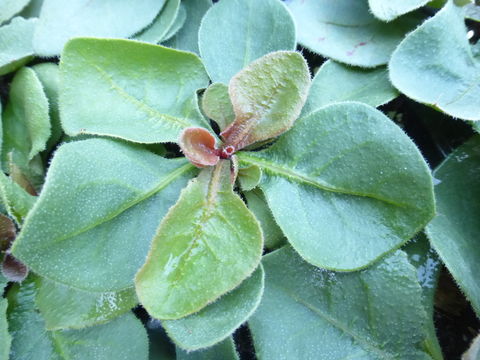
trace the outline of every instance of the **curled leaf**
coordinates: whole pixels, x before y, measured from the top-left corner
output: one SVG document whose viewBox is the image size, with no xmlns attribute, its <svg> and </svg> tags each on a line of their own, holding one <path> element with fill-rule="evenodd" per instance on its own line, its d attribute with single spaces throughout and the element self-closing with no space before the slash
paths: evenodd
<svg viewBox="0 0 480 360">
<path fill-rule="evenodd" d="M 290 51 L 278 51 L 264 56 L 251 64 L 231 79 L 229 86 L 229 92 L 235 115 L 235 121 L 221 133 L 226 145 L 233 146 L 237 151 L 251 144 L 275 137 L 290 129 L 297 118 L 306 100 L 310 84 L 310 74 L 304 58 L 298 53 Z"/>
<path fill-rule="evenodd" d="M 183 153 L 195 166 L 200 167 L 213 166 L 217 164 L 220 158 L 217 150 L 215 146 L 215 138 L 208 130 L 201 128 L 187 128 L 181 133 L 179 144 Z"/>
</svg>

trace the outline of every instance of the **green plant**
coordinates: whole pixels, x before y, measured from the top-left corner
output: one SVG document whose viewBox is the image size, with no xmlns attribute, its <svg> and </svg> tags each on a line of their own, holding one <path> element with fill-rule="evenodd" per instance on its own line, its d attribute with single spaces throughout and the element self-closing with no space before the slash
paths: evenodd
<svg viewBox="0 0 480 360">
<path fill-rule="evenodd" d="M 477 182 L 480 149 L 476 135 L 449 155 L 433 174 L 414 141 L 399 127 L 402 109 L 387 114 L 374 108 L 388 103 L 402 93 L 434 108 L 417 110 L 440 117 L 438 111 L 467 120 L 479 120 L 477 47 L 468 43 L 463 17 L 478 10 L 473 4 L 429 4 L 425 1 L 336 1 L 222 0 L 213 6 L 208 0 L 139 1 L 134 7 L 127 1 L 75 1 L 67 6 L 56 0 L 26 4 L 0 3 L 6 21 L 23 9 L 23 15 L 0 27 L 0 39 L 9 49 L 0 55 L 0 82 L 9 85 L 2 117 L 2 151 L 0 235 L 3 263 L 0 285 L 6 291 L 0 307 L 0 359 L 83 359 L 238 358 L 232 334 L 247 321 L 259 359 L 364 359 L 443 359 L 433 320 L 435 292 L 441 261 L 447 266 L 478 314 L 480 293 L 474 271 L 478 259 Z M 307 53 L 310 66 L 296 47 L 300 45 L 332 60 L 324 61 L 311 80 L 310 71 L 321 57 Z M 59 65 L 47 61 L 24 67 L 37 56 L 60 56 Z M 130 310 L 138 305 L 136 314 L 143 319 L 149 333 Z M 174 356 L 164 332 L 178 348 Z M 431 19 L 416 8 L 433 10 Z"/>
</svg>

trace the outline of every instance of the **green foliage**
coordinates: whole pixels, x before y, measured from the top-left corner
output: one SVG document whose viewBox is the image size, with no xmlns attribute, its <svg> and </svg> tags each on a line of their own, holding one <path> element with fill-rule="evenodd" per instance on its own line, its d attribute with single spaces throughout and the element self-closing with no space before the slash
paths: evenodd
<svg viewBox="0 0 480 360">
<path fill-rule="evenodd" d="M 0 360 L 221 359 L 432 359 L 476 357 L 478 340 L 465 352 L 477 329 L 475 319 L 454 319 L 455 329 L 444 324 L 461 311 L 443 314 L 467 297 L 480 319 L 478 269 L 480 137 L 479 79 L 478 4 L 464 0 L 334 0 L 139 0 L 70 0 L 0 0 L 0 161 L 0 292 Z M 439 272 L 450 271 L 462 292 L 449 289 L 449 276 Z M 464 342 L 460 349 L 449 349 L 457 336 Z M 26 275 L 11 277 L 11 263 Z"/>
</svg>

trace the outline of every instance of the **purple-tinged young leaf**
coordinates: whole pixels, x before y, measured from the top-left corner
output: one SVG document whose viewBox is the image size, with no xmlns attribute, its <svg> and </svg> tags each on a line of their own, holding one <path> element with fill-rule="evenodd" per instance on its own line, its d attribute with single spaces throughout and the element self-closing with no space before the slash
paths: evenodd
<svg viewBox="0 0 480 360">
<path fill-rule="evenodd" d="M 2 214 L 0 214 L 0 250 L 7 250 L 9 247 L 12 241 L 15 239 L 16 235 L 16 229 L 14 224 L 12 220 L 6 216 Z"/>
<path fill-rule="evenodd" d="M 217 164 L 220 158 L 217 150 L 215 146 L 215 138 L 208 130 L 201 128 L 187 128 L 182 133 L 180 137 L 179 144 L 183 153 L 191 163 L 200 168 L 208 166 L 213 166 Z"/>
<path fill-rule="evenodd" d="M 232 78 L 229 85 L 229 92 L 235 115 L 235 121 L 221 133 L 226 145 L 234 146 L 235 150 L 239 150 L 251 144 L 275 137 L 290 129 L 297 118 L 306 100 L 310 84 L 310 74 L 305 60 L 299 53 L 288 51 L 278 51 L 264 56 L 252 63 Z"/>
<path fill-rule="evenodd" d="M 27 277 L 28 273 L 28 268 L 21 262 L 8 252 L 7 252 L 3 260 L 2 265 L 2 272 L 5 277 L 10 281 L 15 282 L 21 282 Z"/>
</svg>

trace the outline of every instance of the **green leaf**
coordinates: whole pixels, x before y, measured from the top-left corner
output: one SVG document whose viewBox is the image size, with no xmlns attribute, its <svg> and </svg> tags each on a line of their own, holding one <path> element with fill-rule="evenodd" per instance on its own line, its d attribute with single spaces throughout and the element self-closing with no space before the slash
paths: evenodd
<svg viewBox="0 0 480 360">
<path fill-rule="evenodd" d="M 177 347 L 177 360 L 239 360 L 239 357 L 236 351 L 234 342 L 232 336 L 222 342 L 210 348 L 193 352 L 187 352 Z"/>
<path fill-rule="evenodd" d="M 425 336 L 424 327 L 426 319 L 426 314 L 421 304 L 421 290 L 417 282 L 414 268 L 409 264 L 404 253 L 399 251 L 392 256 L 364 271 L 344 274 L 323 271 L 305 262 L 289 247 L 285 247 L 264 257 L 263 263 L 266 273 L 265 292 L 260 306 L 249 321 L 258 358 L 265 359 L 379 359 L 430 359 L 427 355 L 420 350 L 420 344 Z"/>
<path fill-rule="evenodd" d="M 166 0 L 137 0 L 134 5 L 129 0 L 70 0 L 67 7 L 63 0 L 44 0 L 34 38 L 34 46 L 37 53 L 43 56 L 58 56 L 69 39 L 76 37 L 107 37 L 116 38 L 128 37 L 140 31 L 149 25 L 160 11 Z"/>
<path fill-rule="evenodd" d="M 249 318 L 259 305 L 263 293 L 264 283 L 264 274 L 263 269 L 260 265 L 251 277 L 243 281 L 238 288 L 220 298 L 214 303 L 207 306 L 199 312 L 178 320 L 168 320 L 161 322 L 169 336 L 180 348 L 191 351 L 212 346 L 223 340 L 233 333 L 237 328 Z"/>
<path fill-rule="evenodd" d="M 28 280 L 20 286 L 16 286 L 10 290 L 8 295 L 9 303 L 9 324 L 13 340 L 12 345 L 11 360 L 29 359 L 42 360 L 59 360 L 63 359 L 80 360 L 109 360 L 113 359 L 126 360 L 134 359 L 143 360 L 148 360 L 148 341 L 146 332 L 139 320 L 131 313 L 119 317 L 109 323 L 80 330 L 45 331 L 44 322 L 35 305 L 35 285 L 32 280 Z"/>
<path fill-rule="evenodd" d="M 29 162 L 42 151 L 46 149 L 46 145 L 51 133 L 49 113 L 49 104 L 41 83 L 34 70 L 30 68 L 23 68 L 16 73 L 10 87 L 9 100 L 6 107 L 3 118 L 3 129 L 4 137 L 2 147 L 2 160 L 4 164 L 8 163 L 8 156 L 13 151 L 13 162 L 19 166 L 22 170 L 29 168 Z"/>
<path fill-rule="evenodd" d="M 302 112 L 302 116 L 306 116 L 322 107 L 335 102 L 350 101 L 358 101 L 376 107 L 386 103 L 398 96 L 398 92 L 392 87 L 388 78 L 388 70 L 384 67 L 380 67 L 373 69 L 365 69 L 352 67 L 332 61 L 327 61 L 320 68 L 313 79 L 311 88 L 306 102 Z"/>
<path fill-rule="evenodd" d="M 205 115 L 216 122 L 219 126 L 221 131 L 224 129 L 234 121 L 235 115 L 228 91 L 228 86 L 221 83 L 212 83 L 206 90 L 202 98 L 202 109 Z"/>
<path fill-rule="evenodd" d="M 137 295 L 140 301 L 152 317 L 160 319 L 177 319 L 198 311 L 227 292 L 233 289 L 252 273 L 260 261 L 263 243 L 260 225 L 237 194 L 234 193 L 230 181 L 230 161 L 221 160 L 216 166 L 204 169 L 198 178 L 191 181 L 182 192 L 178 201 L 163 220 L 154 239 L 146 262 L 137 275 L 136 280 Z"/>
<path fill-rule="evenodd" d="M 262 172 L 261 168 L 255 165 L 250 165 L 250 166 L 239 169 L 238 174 L 238 178 L 240 186 L 243 191 L 249 191 L 254 189 L 260 184 L 262 177 Z"/>
<path fill-rule="evenodd" d="M 38 64 L 32 67 L 41 83 L 49 104 L 49 112 L 51 128 L 51 135 L 46 146 L 47 150 L 52 150 L 56 145 L 62 136 L 63 132 L 60 121 L 58 98 L 59 94 L 59 70 L 58 65 L 51 63 L 41 63 L 43 64 Z"/>
<path fill-rule="evenodd" d="M 429 169 L 415 145 L 394 123 L 380 112 L 364 104 L 351 102 L 329 105 L 298 121 L 294 127 L 271 147 L 263 151 L 237 154 L 242 163 L 260 165 L 264 175 L 261 185 L 277 223 L 292 245 L 306 261 L 320 267 L 335 270 L 348 271 L 366 267 L 372 262 L 402 245 L 424 226 L 433 217 L 434 209 L 432 181 Z"/>
<path fill-rule="evenodd" d="M 1 202 L 10 216 L 16 220 L 17 224 L 21 224 L 28 213 L 33 206 L 37 198 L 28 193 L 16 183 L 14 182 L 2 172 L 0 170 L 0 198 Z"/>
<path fill-rule="evenodd" d="M 178 51 L 154 45 L 127 40 L 81 38 L 70 41 L 65 48 L 60 66 L 62 86 L 60 92 L 60 105 L 64 130 L 68 135 L 91 134 L 114 136 L 141 143 L 176 142 L 182 130 L 187 127 L 209 127 L 206 121 L 200 114 L 197 103 L 196 90 L 208 86 L 208 77 L 199 58 L 193 54 Z"/>
<path fill-rule="evenodd" d="M 202 21 L 199 33 L 199 40 L 200 54 L 212 81 L 228 83 L 234 75 L 255 60 L 271 52 L 282 50 L 294 50 L 296 45 L 295 24 L 289 12 L 280 0 L 222 0 L 209 10 Z"/>
<path fill-rule="evenodd" d="M 174 22 L 167 32 L 164 37 L 161 41 L 162 42 L 166 41 L 170 39 L 176 34 L 178 33 L 180 29 L 184 26 L 187 16 L 186 8 L 184 4 L 182 3 L 181 2 L 179 10 L 176 17 L 175 16 Z"/>
<path fill-rule="evenodd" d="M 167 0 L 163 8 L 157 17 L 151 25 L 133 38 L 137 40 L 148 42 L 156 44 L 161 42 L 169 31 L 176 19 L 179 11 L 180 5 L 180 0 Z"/>
<path fill-rule="evenodd" d="M 88 292 L 75 289 L 48 280 L 44 278 L 37 278 L 36 280 L 38 289 L 36 299 L 36 303 L 45 321 L 45 327 L 49 330 L 55 330 L 71 328 L 81 328 L 107 322 L 120 315 L 127 312 L 131 309 L 136 306 L 138 302 L 133 287 L 119 292 Z"/>
<path fill-rule="evenodd" d="M 430 104 L 453 116 L 468 120 L 480 120 L 480 88 L 477 83 L 480 76 L 480 62 L 474 58 L 466 33 L 463 10 L 450 2 L 434 16 L 428 20 L 405 38 L 393 54 L 389 65 L 390 71 L 390 77 L 394 86 L 409 97 L 420 102 Z"/>
<path fill-rule="evenodd" d="M 264 56 L 252 63 L 232 78 L 229 84 L 229 92 L 236 118 L 234 122 L 221 133 L 226 145 L 231 145 L 237 150 L 254 143 L 270 139 L 281 134 L 290 128 L 299 115 L 307 97 L 310 84 L 310 75 L 305 59 L 297 52 L 279 51 Z"/>
<path fill-rule="evenodd" d="M 0 24 L 8 20 L 21 11 L 30 1 L 31 0 L 2 0 L 0 3 Z"/>
<path fill-rule="evenodd" d="M 2 44 L 2 50 L 0 53 L 0 76 L 14 71 L 28 62 L 33 58 L 34 52 L 32 43 L 33 33 L 38 19 L 32 19 L 26 20 L 20 17 L 16 17 L 7 25 L 0 27 L 0 44 Z"/>
<path fill-rule="evenodd" d="M 437 215 L 427 227 L 427 234 L 433 246 L 471 303 L 478 316 L 480 317 L 480 286 L 477 275 L 478 263 L 480 256 L 480 249 L 478 245 L 478 234 L 480 230 L 478 219 L 480 215 L 480 203 L 474 200 L 480 198 L 480 136 L 476 135 L 462 146 L 455 150 L 440 166 L 436 168 L 433 175 L 439 181 L 435 188 L 437 207 Z"/>
<path fill-rule="evenodd" d="M 466 18 L 479 22 L 480 22 L 480 6 L 475 4 L 467 4 L 465 8 L 465 14 Z"/>
<path fill-rule="evenodd" d="M 43 0 L 30 0 L 28 5 L 24 8 L 20 14 L 20 16 L 21 16 L 26 19 L 31 18 L 38 18 L 40 14 L 41 8 L 43 4 Z"/>
<path fill-rule="evenodd" d="M 418 281 L 422 288 L 422 293 L 423 305 L 428 317 L 427 326 L 427 336 L 424 342 L 424 349 L 431 355 L 433 359 L 439 360 L 443 360 L 442 352 L 436 335 L 436 331 L 434 321 L 434 308 L 435 294 L 442 265 L 435 251 L 431 248 L 427 237 L 421 233 L 409 242 L 404 248 L 410 262 L 416 269 Z"/>
<path fill-rule="evenodd" d="M 36 204 L 28 216 L 12 250 L 14 255 L 29 266 L 33 271 L 49 279 L 80 289 L 101 292 L 122 290 L 132 286 L 134 275 L 144 261 L 150 242 L 161 219 L 177 198 L 180 191 L 191 175 L 192 166 L 183 159 L 165 159 L 139 147 L 104 139 L 91 139 L 64 144 L 57 150 L 51 163 L 44 187 Z"/>
<path fill-rule="evenodd" d="M 387 24 L 378 20 L 371 14 L 367 0 L 338 0 L 334 2 L 327 0 L 306 1 L 300 0 L 289 0 L 287 4 L 295 20 L 297 28 L 297 39 L 302 45 L 319 54 L 344 63 L 365 67 L 374 67 L 387 63 L 392 52 L 407 32 L 411 31 L 418 22 L 417 18 L 407 16 Z"/>
<path fill-rule="evenodd" d="M 11 337 L 8 331 L 8 325 L 6 315 L 7 308 L 8 304 L 7 300 L 0 297 L 0 334 L 2 334 L 0 337 L 0 360 L 9 360 L 9 356 L 11 343 Z M 2 291 L 3 293 L 3 288 Z"/>
<path fill-rule="evenodd" d="M 281 230 L 275 221 L 271 211 L 268 206 L 264 195 L 260 189 L 253 189 L 255 190 L 243 192 L 247 202 L 248 206 L 260 223 L 261 225 L 264 236 L 265 247 L 269 249 L 274 249 L 284 244 L 284 236 Z"/>
<path fill-rule="evenodd" d="M 164 43 L 164 45 L 176 49 L 188 51 L 199 54 L 198 41 L 198 34 L 201 22 L 206 12 L 212 5 L 212 0 L 183 0 L 182 3 L 186 8 L 187 17 L 185 21 L 185 24 L 175 36 Z"/>
<path fill-rule="evenodd" d="M 369 5 L 372 12 L 374 16 L 383 21 L 390 21 L 402 15 L 412 11 L 421 7 L 429 2 L 431 0 L 392 0 L 388 1 L 376 0 L 368 0 Z"/>
</svg>

